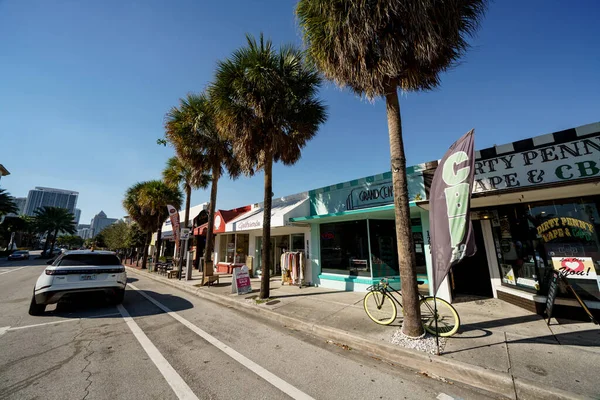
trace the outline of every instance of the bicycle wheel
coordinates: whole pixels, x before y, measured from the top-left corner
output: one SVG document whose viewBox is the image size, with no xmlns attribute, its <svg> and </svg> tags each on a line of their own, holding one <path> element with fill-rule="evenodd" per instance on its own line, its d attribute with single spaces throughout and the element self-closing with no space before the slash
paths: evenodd
<svg viewBox="0 0 600 400">
<path fill-rule="evenodd" d="M 397 313 L 397 309 L 394 301 L 388 293 L 377 291 L 371 291 L 364 297 L 363 304 L 365 310 L 370 319 L 381 325 L 389 325 L 396 319 Z"/>
<path fill-rule="evenodd" d="M 434 316 L 434 297 L 424 297 L 420 302 L 420 307 L 422 323 L 425 330 L 430 333 L 442 337 L 448 337 L 456 333 L 460 326 L 460 319 L 456 310 L 449 303 L 444 300 L 439 298 L 435 298 L 437 305 L 437 332 L 436 329 L 436 319 Z"/>
</svg>

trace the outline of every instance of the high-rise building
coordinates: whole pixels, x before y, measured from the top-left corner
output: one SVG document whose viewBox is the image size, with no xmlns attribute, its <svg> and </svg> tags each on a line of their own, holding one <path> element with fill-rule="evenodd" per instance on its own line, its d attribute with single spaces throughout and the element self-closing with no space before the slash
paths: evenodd
<svg viewBox="0 0 600 400">
<path fill-rule="evenodd" d="M 25 197 L 17 197 L 13 199 L 15 200 L 14 201 L 17 206 L 19 211 L 18 212 L 17 214 L 20 215 L 24 214 L 26 205 L 26 202 L 27 198 Z"/>
<path fill-rule="evenodd" d="M 76 205 L 79 193 L 74 191 L 51 188 L 37 187 L 34 189 L 29 191 L 25 208 L 25 215 L 33 215 L 38 208 L 47 206 L 63 208 L 67 209 L 70 213 L 75 213 Z"/>
<path fill-rule="evenodd" d="M 81 214 L 81 209 L 75 208 L 74 217 L 75 226 L 76 225 L 78 225 L 80 220 Z"/>
<path fill-rule="evenodd" d="M 88 224 L 79 224 L 77 227 L 77 234 L 75 234 L 83 239 L 87 239 L 91 238 L 90 232 L 91 233 L 90 225 Z"/>
<path fill-rule="evenodd" d="M 96 215 L 91 221 L 90 225 L 91 235 L 92 238 L 99 234 L 100 232 L 108 226 L 116 222 L 119 219 L 113 218 L 108 218 L 106 214 L 102 211 Z"/>
</svg>

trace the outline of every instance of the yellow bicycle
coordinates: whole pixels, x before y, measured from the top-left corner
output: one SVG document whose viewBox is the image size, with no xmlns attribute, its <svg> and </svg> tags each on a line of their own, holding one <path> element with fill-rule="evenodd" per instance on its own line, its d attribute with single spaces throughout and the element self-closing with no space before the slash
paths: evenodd
<svg viewBox="0 0 600 400">
<path fill-rule="evenodd" d="M 422 323 L 425 330 L 430 333 L 442 337 L 447 337 L 456 333 L 460 326 L 460 318 L 453 306 L 443 299 L 430 296 L 423 296 L 419 293 L 419 301 Z M 363 304 L 365 311 L 371 320 L 381 325 L 388 325 L 395 321 L 397 314 L 397 303 L 402 309 L 402 304 L 394 295 L 395 292 L 401 299 L 402 294 L 390 286 L 387 278 L 383 278 L 378 284 L 373 285 L 368 288 L 368 293 L 364 296 Z M 416 281 L 421 285 L 424 281 Z M 436 308 L 434 301 L 438 304 Z M 437 320 L 437 331 L 436 328 L 436 318 Z"/>
</svg>

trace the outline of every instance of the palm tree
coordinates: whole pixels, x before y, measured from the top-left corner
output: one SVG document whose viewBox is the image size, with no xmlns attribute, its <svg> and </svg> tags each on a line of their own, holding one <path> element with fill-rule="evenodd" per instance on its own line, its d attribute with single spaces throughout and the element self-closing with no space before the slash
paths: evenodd
<svg viewBox="0 0 600 400">
<path fill-rule="evenodd" d="M 167 165 L 163 171 L 163 181 L 167 184 L 176 187 L 183 186 L 186 196 L 186 200 L 184 220 L 183 226 L 188 228 L 189 215 L 191 204 L 191 193 L 192 189 L 206 189 L 210 181 L 210 176 L 206 172 L 206 163 L 196 163 L 196 169 L 188 162 L 178 157 L 172 157 L 167 161 Z M 179 276 L 181 276 L 181 269 L 183 261 L 183 257 L 179 258 Z"/>
<path fill-rule="evenodd" d="M 454 66 L 470 47 L 466 39 L 475 33 L 486 8 L 486 0 L 449 0 L 442 2 L 431 0 L 393 0 L 370 2 L 354 0 L 300 0 L 296 10 L 310 59 L 325 76 L 341 87 L 348 87 L 354 92 L 371 100 L 381 97 L 385 97 L 390 146 L 398 253 L 404 309 L 403 333 L 413 337 L 421 335 L 423 331 L 420 319 L 414 250 L 410 224 L 409 202 L 406 177 L 406 161 L 403 143 L 398 88 L 404 91 L 419 91 L 430 90 L 439 86 L 441 73 Z"/>
<path fill-rule="evenodd" d="M 64 232 L 70 234 L 74 234 L 76 230 L 74 223 L 74 215 L 66 209 L 57 207 L 50 207 L 46 206 L 40 208 L 35 211 L 35 217 L 38 225 L 43 231 L 47 233 L 43 254 L 45 254 L 47 249 L 50 238 L 52 238 L 52 243 L 50 249 L 49 257 L 52 258 L 56 239 L 59 232 Z"/>
<path fill-rule="evenodd" d="M 162 232 L 162 225 L 169 215 L 167 205 L 171 205 L 178 210 L 181 208 L 182 198 L 182 194 L 178 187 L 172 187 L 160 180 L 154 180 L 145 182 L 139 195 L 138 201 L 143 213 L 150 216 L 150 220 L 154 219 L 152 226 L 157 232 L 156 250 L 157 258 L 160 253 Z"/>
<path fill-rule="evenodd" d="M 247 46 L 239 49 L 228 59 L 218 63 L 215 81 L 209 90 L 216 112 L 217 123 L 223 135 L 232 141 L 234 151 L 245 173 L 259 168 L 264 170 L 264 206 L 262 263 L 261 298 L 268 298 L 270 289 L 270 226 L 272 191 L 272 163 L 280 161 L 285 165 L 292 165 L 301 158 L 301 150 L 316 133 L 319 127 L 327 119 L 326 108 L 316 97 L 321 81 L 318 73 L 305 62 L 301 51 L 293 46 L 283 46 L 277 51 L 270 40 L 265 41 L 261 33 L 259 41 L 247 34 Z"/>
<path fill-rule="evenodd" d="M 140 197 L 145 184 L 145 182 L 139 182 L 127 189 L 122 204 L 131 219 L 136 222 L 145 233 L 145 239 L 143 244 L 142 261 L 142 269 L 146 268 L 148 253 L 148 247 L 149 247 L 153 231 L 155 218 L 145 213 L 141 206 Z"/>
<path fill-rule="evenodd" d="M 213 239 L 214 217 L 216 206 L 218 182 L 225 170 L 229 173 L 230 178 L 235 179 L 240 173 L 239 165 L 234 157 L 231 142 L 222 138 L 217 130 L 214 118 L 214 111 L 210 99 L 204 93 L 200 94 L 189 94 L 185 99 L 181 99 L 179 107 L 174 107 L 166 114 L 165 130 L 166 140 L 173 145 L 178 157 L 192 165 L 195 170 L 206 171 L 211 170 L 211 190 L 208 214 L 208 221 L 203 273 L 203 284 L 208 284 L 208 278 L 214 273 L 212 255 L 214 246 Z"/>
<path fill-rule="evenodd" d="M 4 215 L 18 212 L 18 208 L 15 203 L 14 200 L 6 190 L 0 188 L 0 217 L 4 216 Z"/>
<path fill-rule="evenodd" d="M 191 203 L 191 190 L 206 189 L 210 181 L 210 176 L 199 165 L 200 169 L 194 167 L 184 160 L 178 157 L 171 157 L 167 162 L 166 166 L 162 173 L 163 180 L 166 184 L 176 188 L 182 186 L 186 195 L 185 218 L 184 226 L 188 227 L 189 214 Z"/>
</svg>

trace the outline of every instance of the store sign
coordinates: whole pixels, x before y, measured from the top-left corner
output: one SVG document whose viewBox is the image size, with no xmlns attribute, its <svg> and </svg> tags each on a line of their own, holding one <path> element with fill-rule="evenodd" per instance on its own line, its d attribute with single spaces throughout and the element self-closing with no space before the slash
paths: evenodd
<svg viewBox="0 0 600 400">
<path fill-rule="evenodd" d="M 560 144 L 552 145 L 522 152 L 500 156 L 488 159 L 475 161 L 475 179 L 474 192 L 483 192 L 495 190 L 521 187 L 600 176 L 600 136 Z"/>
<path fill-rule="evenodd" d="M 377 206 L 393 203 L 393 188 L 391 180 L 379 184 L 367 187 L 358 188 L 351 191 L 346 201 L 346 209 L 351 210 Z"/>
<path fill-rule="evenodd" d="M 247 221 L 243 221 L 237 224 L 237 229 L 240 230 L 245 230 L 261 228 L 262 226 L 262 220 L 249 220 Z"/>
<path fill-rule="evenodd" d="M 552 257 L 553 268 L 558 271 L 563 275 L 571 279 L 591 279 L 596 280 L 597 276 L 592 258 L 588 257 Z"/>
<path fill-rule="evenodd" d="M 234 268 L 233 273 L 232 293 L 237 293 L 238 295 L 250 293 L 252 291 L 251 284 L 248 267 L 244 265 L 240 268 Z"/>
</svg>

